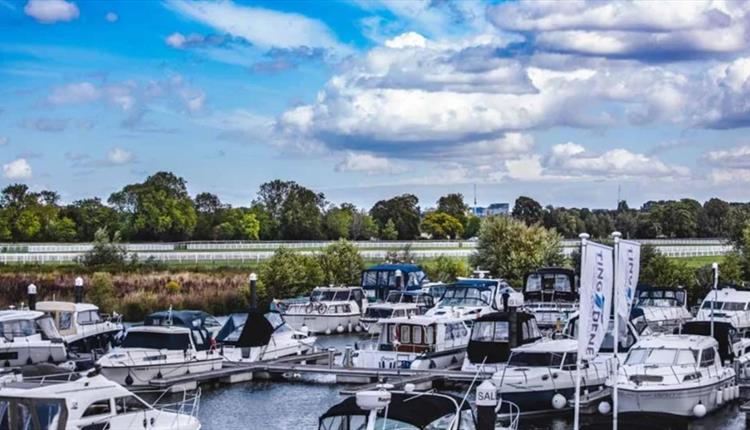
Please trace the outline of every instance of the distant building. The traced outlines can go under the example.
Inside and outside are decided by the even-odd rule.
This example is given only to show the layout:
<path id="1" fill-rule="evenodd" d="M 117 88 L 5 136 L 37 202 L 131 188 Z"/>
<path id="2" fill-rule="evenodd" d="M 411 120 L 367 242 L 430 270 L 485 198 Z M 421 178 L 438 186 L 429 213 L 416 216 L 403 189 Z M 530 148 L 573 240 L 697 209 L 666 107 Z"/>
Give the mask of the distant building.
<path id="1" fill-rule="evenodd" d="M 493 203 L 486 207 L 474 207 L 474 214 L 479 217 L 491 216 L 498 215 L 509 215 L 510 211 L 509 203 Z"/>

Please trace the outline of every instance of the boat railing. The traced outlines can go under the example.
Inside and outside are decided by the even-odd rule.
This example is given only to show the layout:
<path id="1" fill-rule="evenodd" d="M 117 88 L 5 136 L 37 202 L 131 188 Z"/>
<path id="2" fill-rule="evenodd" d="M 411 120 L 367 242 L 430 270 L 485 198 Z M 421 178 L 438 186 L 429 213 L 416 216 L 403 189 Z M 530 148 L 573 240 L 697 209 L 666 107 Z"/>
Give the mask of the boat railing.
<path id="1" fill-rule="evenodd" d="M 23 381 L 24 385 L 36 385 L 41 386 L 48 385 L 65 383 L 73 381 L 77 379 L 81 376 L 79 372 L 61 372 L 46 375 L 34 376 L 24 376 Z"/>
<path id="2" fill-rule="evenodd" d="M 500 428 L 514 430 L 518 428 L 520 420 L 520 409 L 518 405 L 512 402 L 505 400 L 501 400 L 498 404 L 495 410 L 497 419 L 496 426 L 500 425 Z M 502 412 L 505 419 L 500 418 Z M 506 409 L 508 413 L 505 413 Z"/>

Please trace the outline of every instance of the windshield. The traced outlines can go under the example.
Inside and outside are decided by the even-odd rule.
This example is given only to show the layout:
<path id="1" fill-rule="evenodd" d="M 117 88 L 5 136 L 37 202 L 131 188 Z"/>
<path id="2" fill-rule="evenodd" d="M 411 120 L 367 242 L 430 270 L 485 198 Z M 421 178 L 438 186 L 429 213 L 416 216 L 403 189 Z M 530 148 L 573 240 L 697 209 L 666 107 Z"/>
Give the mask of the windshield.
<path id="1" fill-rule="evenodd" d="M 312 299 L 318 301 L 345 301 L 349 300 L 349 290 L 342 291 L 322 290 L 318 290 L 312 292 Z"/>
<path id="2" fill-rule="evenodd" d="M 189 335 L 186 333 L 166 333 L 144 332 L 131 331 L 127 333 L 125 338 L 122 343 L 122 348 L 137 348 L 156 349 L 179 350 L 185 350 L 190 349 Z"/>
<path id="3" fill-rule="evenodd" d="M 576 353 L 560 353 L 538 352 L 513 352 L 510 357 L 508 363 L 510 366 L 523 367 L 548 367 L 559 368 L 562 364 L 574 366 L 576 361 Z"/>
<path id="4" fill-rule="evenodd" d="M 566 292 L 572 292 L 572 289 L 569 277 L 563 274 L 540 274 L 536 273 L 531 275 L 527 279 L 525 289 L 526 292 L 537 292 L 543 290 L 547 291 Z"/>
<path id="5" fill-rule="evenodd" d="M 58 429 L 62 401 L 50 399 L 24 399 L 25 402 L 30 402 L 30 405 L 22 404 L 17 401 L 12 402 L 4 400 L 0 402 L 0 430 L 10 429 L 17 430 L 53 430 Z M 15 411 L 15 415 L 19 418 L 17 422 L 17 426 L 11 426 L 9 413 L 11 408 Z M 39 426 L 34 425 L 35 420 L 39 422 Z"/>
<path id="6" fill-rule="evenodd" d="M 367 417 L 364 415 L 352 415 L 350 416 L 336 416 L 323 419 L 320 424 L 319 430 L 363 430 L 367 428 Z M 375 428 L 379 430 L 420 430 L 420 427 L 411 424 L 396 420 L 378 416 L 375 421 Z M 455 412 L 444 416 L 424 427 L 424 430 L 441 430 L 449 428 L 455 421 Z M 465 410 L 461 412 L 460 421 L 460 429 L 465 430 L 474 430 L 475 428 L 473 416 L 471 410 Z"/>
<path id="7" fill-rule="evenodd" d="M 413 296 L 399 292 L 390 292 L 387 297 L 385 301 L 389 303 L 413 303 Z"/>
<path id="8" fill-rule="evenodd" d="M 368 307 L 365 313 L 365 318 L 375 318 L 379 319 L 384 318 L 388 318 L 393 314 L 393 309 L 385 308 Z"/>
<path id="9" fill-rule="evenodd" d="M 697 360 L 698 351 L 686 349 L 658 348 L 637 348 L 630 351 L 625 362 L 626 365 L 664 365 L 668 366 L 675 365 L 695 365 Z"/>
<path id="10" fill-rule="evenodd" d="M 27 320 L 23 320 L 7 321 L 0 323 L 0 331 L 6 340 L 11 341 L 15 338 L 20 337 L 27 337 L 35 334 L 34 324 L 33 320 Z"/>
<path id="11" fill-rule="evenodd" d="M 642 306 L 665 307 L 671 307 L 680 306 L 677 300 L 673 298 L 645 298 L 639 300 L 639 305 Z"/>
<path id="12" fill-rule="evenodd" d="M 716 303 L 713 307 L 714 310 L 733 311 L 741 311 L 745 310 L 746 303 L 742 302 L 721 302 L 719 301 L 715 302 L 709 301 L 705 301 L 703 304 L 702 309 L 712 309 L 712 303 Z"/>
<path id="13" fill-rule="evenodd" d="M 462 287 L 451 287 L 447 288 L 440 302 L 440 306 L 485 306 L 490 304 L 491 292 L 489 289 L 483 289 L 472 287 L 460 286 Z"/>
<path id="14" fill-rule="evenodd" d="M 57 339 L 61 338 L 60 334 L 55 326 L 54 321 L 51 316 L 47 315 L 41 317 L 36 320 L 36 324 L 40 331 L 46 339 Z"/>
<path id="15" fill-rule="evenodd" d="M 482 322 L 475 322 L 472 328 L 471 340 L 481 342 L 507 342 L 509 334 L 509 325 L 507 321 L 484 321 Z"/>

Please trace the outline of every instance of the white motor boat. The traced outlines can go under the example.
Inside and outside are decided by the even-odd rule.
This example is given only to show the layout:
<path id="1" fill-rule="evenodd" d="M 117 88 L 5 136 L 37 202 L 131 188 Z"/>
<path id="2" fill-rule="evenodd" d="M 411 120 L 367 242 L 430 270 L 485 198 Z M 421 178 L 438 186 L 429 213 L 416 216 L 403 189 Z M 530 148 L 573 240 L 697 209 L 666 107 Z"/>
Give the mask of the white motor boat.
<path id="1" fill-rule="evenodd" d="M 687 293 L 684 289 L 676 288 L 653 288 L 639 287 L 636 292 L 636 300 L 635 309 L 641 311 L 645 319 L 654 332 L 672 333 L 674 330 L 687 321 L 691 320 L 693 316 L 687 308 Z"/>
<path id="2" fill-rule="evenodd" d="M 518 307 L 522 306 L 524 302 L 523 296 L 511 288 L 507 282 L 501 279 L 469 278 L 459 278 L 455 283 L 446 285 L 444 294 L 437 303 L 435 307 L 427 311 L 424 315 L 437 317 L 444 316 L 454 316 L 462 319 L 470 325 L 482 314 L 494 312 L 505 308 L 507 300 L 507 306 Z"/>
<path id="3" fill-rule="evenodd" d="M 750 290 L 740 290 L 732 288 L 722 288 L 722 289 L 710 291 L 703 300 L 695 319 L 698 321 L 711 321 L 713 316 L 713 321 L 729 323 L 737 329 L 743 337 L 750 337 Z"/>
<path id="4" fill-rule="evenodd" d="M 540 328 L 545 329 L 553 329 L 558 331 L 564 327 L 569 317 L 578 310 L 578 300 L 577 283 L 575 271 L 565 268 L 552 267 L 539 269 L 525 276 L 523 294 L 525 308 L 534 313 Z"/>
<path id="5" fill-rule="evenodd" d="M 181 315 L 182 320 L 187 322 L 184 326 L 170 325 L 167 319 L 164 325 L 148 325 L 132 327 L 127 330 L 121 345 L 102 357 L 97 363 L 103 375 L 114 381 L 127 386 L 145 386 L 155 379 L 166 378 L 221 369 L 223 358 L 213 346 L 213 340 L 198 320 L 186 321 L 187 315 Z"/>
<path id="6" fill-rule="evenodd" d="M 361 331 L 360 320 L 368 305 L 363 289 L 359 287 L 315 287 L 308 301 L 275 301 L 275 307 L 281 311 L 285 321 L 295 329 L 315 334 L 326 334 Z"/>
<path id="7" fill-rule="evenodd" d="M 576 373 L 577 340 L 569 339 L 558 339 L 556 340 L 545 340 L 520 346 L 513 349 L 507 364 L 503 369 L 493 375 L 492 380 L 496 387 L 501 398 L 519 406 L 522 415 L 555 412 L 570 409 L 569 402 L 575 397 Z M 612 370 L 612 363 L 596 361 L 588 362 L 584 361 L 580 371 L 582 380 L 581 388 L 582 392 L 594 395 L 605 389 L 605 383 Z"/>
<path id="8" fill-rule="evenodd" d="M 384 301 L 392 291 L 418 291 L 429 281 L 421 266 L 413 264 L 393 263 L 385 263 L 370 267 L 362 271 L 361 276 L 361 286 L 365 292 L 367 297 L 371 302 Z"/>
<path id="9" fill-rule="evenodd" d="M 275 359 L 281 357 L 305 354 L 315 349 L 316 337 L 294 329 L 284 322 L 280 314 L 276 312 L 269 312 L 264 315 L 256 310 L 249 313 L 230 315 L 222 328 L 217 335 L 216 340 L 219 344 L 221 353 L 227 362 L 252 362 Z"/>
<path id="10" fill-rule="evenodd" d="M 503 369 L 507 362 L 512 348 L 522 345 L 542 340 L 542 335 L 536 323 L 535 317 L 532 313 L 514 308 L 507 310 L 483 315 L 474 322 L 471 329 L 471 336 L 461 370 L 465 372 L 495 373 Z"/>
<path id="11" fill-rule="evenodd" d="M 92 304 L 55 301 L 43 301 L 36 304 L 36 310 L 43 312 L 51 316 L 58 330 L 66 344 L 69 353 L 89 353 L 94 351 L 107 352 L 124 329 L 120 317 L 114 314 L 112 317 L 100 315 L 98 307 Z"/>
<path id="12" fill-rule="evenodd" d="M 0 427 L 4 429 L 43 430 L 74 430 L 133 429 L 146 428 L 156 430 L 198 430 L 202 427 L 196 416 L 200 399 L 200 391 L 189 395 L 184 392 L 182 401 L 173 404 L 154 407 L 120 385 L 100 375 L 79 377 L 75 374 L 69 374 L 70 378 L 53 377 L 25 378 L 21 381 L 6 383 L 0 390 Z"/>
<path id="13" fill-rule="evenodd" d="M 376 334 L 380 332 L 379 321 L 388 318 L 396 318 L 419 315 L 423 314 L 434 306 L 434 299 L 431 295 L 423 293 L 420 291 L 392 291 L 383 303 L 376 303 L 368 305 L 367 310 L 360 320 L 360 326 L 371 334 Z"/>
<path id="14" fill-rule="evenodd" d="M 350 366 L 362 368 L 411 369 L 442 369 L 457 365 L 463 359 L 470 336 L 470 331 L 463 319 L 450 316 L 431 317 L 427 316 L 386 319 L 380 322 L 381 331 L 377 341 L 357 343 L 357 349 L 353 351 Z"/>
<path id="15" fill-rule="evenodd" d="M 0 311 L 0 366 L 5 367 L 11 367 L 43 363 L 60 363 L 67 359 L 66 347 L 61 336 L 57 330 L 51 317 L 39 311 L 17 310 Z"/>
<path id="16" fill-rule="evenodd" d="M 725 367 L 720 358 L 717 341 L 712 337 L 692 335 L 654 335 L 641 340 L 632 347 L 618 373 L 619 412 L 624 413 L 671 415 L 700 418 L 739 396 L 739 388 L 735 384 L 735 371 L 730 367 Z"/>

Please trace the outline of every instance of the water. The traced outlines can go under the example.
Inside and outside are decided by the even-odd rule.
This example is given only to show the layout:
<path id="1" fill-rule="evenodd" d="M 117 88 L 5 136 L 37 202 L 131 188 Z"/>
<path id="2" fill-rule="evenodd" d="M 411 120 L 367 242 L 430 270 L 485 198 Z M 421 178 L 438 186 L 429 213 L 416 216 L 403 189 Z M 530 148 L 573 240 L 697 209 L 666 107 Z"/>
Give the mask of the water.
<path id="1" fill-rule="evenodd" d="M 343 386 L 323 383 L 258 381 L 232 385 L 222 385 L 215 387 L 204 387 L 199 416 L 204 430 L 250 430 L 254 429 L 271 430 L 296 430 L 317 429 L 319 415 L 336 403 L 344 399 L 339 393 Z M 646 429 L 735 430 L 745 428 L 745 418 L 735 404 L 701 420 L 695 421 L 665 420 L 661 418 L 621 417 L 621 429 Z M 569 416 L 521 418 L 520 428 L 526 430 L 566 430 L 572 428 L 572 414 Z M 342 335 L 319 338 L 321 346 L 341 348 L 363 338 L 359 336 Z M 611 421 L 599 416 L 591 417 L 583 416 L 582 423 L 586 428 L 611 429 Z"/>

